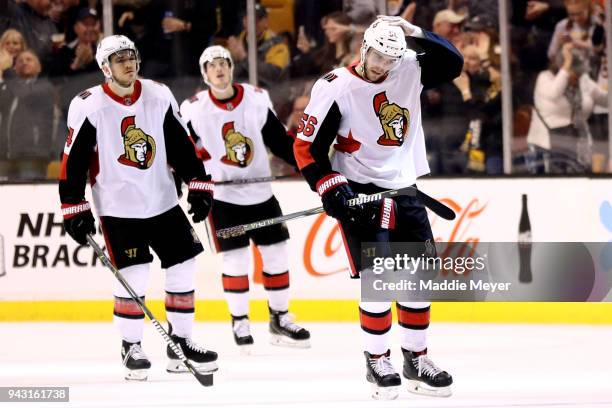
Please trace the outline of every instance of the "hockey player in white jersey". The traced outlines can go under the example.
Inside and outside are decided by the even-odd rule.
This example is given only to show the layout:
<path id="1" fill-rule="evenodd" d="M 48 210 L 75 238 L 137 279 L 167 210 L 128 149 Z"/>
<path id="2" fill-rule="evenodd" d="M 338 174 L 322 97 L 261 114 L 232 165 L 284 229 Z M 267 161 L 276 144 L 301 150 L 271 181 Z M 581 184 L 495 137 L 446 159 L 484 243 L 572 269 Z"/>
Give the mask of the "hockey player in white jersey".
<path id="1" fill-rule="evenodd" d="M 105 84 L 87 89 L 72 100 L 68 115 L 68 134 L 64 149 L 59 186 L 65 229 L 78 244 L 86 244 L 86 234 L 95 234 L 95 221 L 89 204 L 85 199 L 86 182 L 89 177 L 94 203 L 111 259 L 138 296 L 144 299 L 152 256 L 150 248 L 157 254 L 165 271 L 165 304 L 171 337 L 198 371 L 216 371 L 217 354 L 194 343 L 191 338 L 194 313 L 194 280 L 196 269 L 195 257 L 204 249 L 179 204 L 171 168 L 189 185 L 188 201 L 194 222 L 204 221 L 212 206 L 213 186 L 191 142 L 172 93 L 164 84 L 138 78 L 139 54 L 132 41 L 122 35 L 104 37 L 98 46 L 96 59 L 106 78 Z M 127 380 L 146 380 L 151 363 L 141 348 L 144 322 L 144 314 L 120 283 L 114 282 L 114 321 L 123 339 L 121 352 Z M 168 346 L 168 372 L 187 372 L 186 368 Z"/>
<path id="2" fill-rule="evenodd" d="M 415 197 L 404 196 L 355 207 L 348 206 L 347 201 L 359 194 L 366 194 L 413 185 L 418 177 L 429 173 L 421 117 L 420 94 L 423 89 L 454 78 L 461 72 L 463 61 L 461 54 L 446 40 L 411 24 L 399 17 L 381 16 L 364 32 L 360 62 L 330 72 L 315 83 L 309 104 L 305 110 L 294 147 L 298 165 L 313 190 L 320 194 L 325 211 L 340 222 L 353 277 L 358 277 L 362 269 L 361 244 L 367 242 L 432 242 L 433 236 L 425 209 Z M 433 363 L 427 355 L 426 330 L 429 324 L 430 302 L 397 302 L 397 309 L 401 346 L 404 359 L 403 376 L 407 379 L 409 391 L 431 395 L 449 396 L 452 377 Z M 391 363 L 388 339 L 392 321 L 390 302 L 362 302 L 360 306 L 360 321 L 365 340 L 366 378 L 373 385 L 375 398 L 388 399 L 397 398 L 401 378 Z M 333 143 L 334 153 L 330 163 L 327 152 Z M 407 41 L 415 46 L 407 48 Z"/>
<path id="3" fill-rule="evenodd" d="M 245 84 L 232 83 L 233 64 L 230 53 L 222 46 L 211 46 L 204 50 L 199 60 L 200 67 L 203 78 L 209 89 L 200 92 L 181 104 L 181 111 L 200 154 L 215 181 L 237 180 L 270 176 L 271 172 L 266 148 L 292 166 L 296 166 L 292 148 L 293 141 L 275 114 L 267 91 Z M 253 222 L 282 215 L 279 204 L 272 191 L 270 183 L 216 186 L 213 209 L 208 220 L 217 251 L 222 253 L 223 259 L 222 283 L 232 319 L 232 326 L 236 343 L 247 353 L 253 343 L 248 320 L 249 285 L 250 239 L 257 245 L 263 259 L 263 286 L 267 293 L 270 317 L 269 330 L 272 336 L 271 344 L 305 348 L 309 346 L 310 333 L 293 322 L 288 312 L 289 294 L 289 271 L 287 247 L 288 231 L 284 224 L 254 230 L 245 235 L 231 238 L 216 238 L 215 230 Z"/>

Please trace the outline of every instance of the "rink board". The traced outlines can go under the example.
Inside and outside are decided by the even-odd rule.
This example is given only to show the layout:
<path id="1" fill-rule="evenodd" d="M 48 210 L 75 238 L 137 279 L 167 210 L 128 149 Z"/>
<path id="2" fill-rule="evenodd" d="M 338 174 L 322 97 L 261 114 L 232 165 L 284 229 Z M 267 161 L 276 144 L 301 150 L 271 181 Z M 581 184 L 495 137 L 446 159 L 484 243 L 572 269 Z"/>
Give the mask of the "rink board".
<path id="1" fill-rule="evenodd" d="M 81 248 L 62 233 L 56 185 L 0 185 L 3 207 L 0 213 L 0 321 L 34 320 L 109 320 L 113 304 L 109 300 L 115 278 L 97 262 L 90 248 Z M 580 178 L 514 179 L 447 179 L 425 180 L 419 183 L 420 188 L 453 208 L 458 218 L 450 223 L 430 213 L 434 236 L 440 241 L 512 242 L 517 240 L 522 194 L 527 194 L 533 240 L 545 242 L 581 241 L 590 242 L 607 242 L 612 240 L 612 180 Z M 304 320 L 345 321 L 357 319 L 355 299 L 359 296 L 359 282 L 349 279 L 341 236 L 333 219 L 320 214 L 288 223 L 292 238 L 289 245 L 291 278 L 292 310 Z M 480 303 L 476 304 L 438 303 L 431 319 L 443 321 L 479 321 L 612 323 L 610 304 L 592 302 L 583 304 Z M 207 248 L 206 253 L 198 257 L 197 296 L 199 300 L 197 318 L 201 320 L 224 320 L 227 316 L 220 280 L 220 256 L 211 252 L 208 231 L 202 223 L 195 228 Z M 303 181 L 274 183 L 273 188 L 285 213 L 318 206 L 321 202 Z M 265 293 L 261 284 L 261 259 L 256 255 L 251 263 L 251 295 L 255 318 L 266 318 Z M 157 313 L 162 313 L 163 274 L 156 260 L 152 268 L 146 298 Z M 609 292 L 604 300 L 612 300 Z M 95 237 L 101 242 L 101 233 Z"/>

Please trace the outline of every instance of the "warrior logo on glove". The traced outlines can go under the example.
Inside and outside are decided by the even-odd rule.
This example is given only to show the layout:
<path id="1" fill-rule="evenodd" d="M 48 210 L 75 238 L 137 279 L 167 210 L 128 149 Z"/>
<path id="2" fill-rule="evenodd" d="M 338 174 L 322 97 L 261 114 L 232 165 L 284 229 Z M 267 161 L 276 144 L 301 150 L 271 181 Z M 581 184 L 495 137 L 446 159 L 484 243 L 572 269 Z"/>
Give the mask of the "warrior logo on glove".
<path id="1" fill-rule="evenodd" d="M 139 128 L 135 127 L 135 116 L 124 117 L 121 123 L 121 129 L 124 145 L 125 153 L 118 158 L 119 163 L 141 169 L 149 169 L 153 163 L 155 156 L 156 144 L 154 139 Z"/>
<path id="2" fill-rule="evenodd" d="M 374 96 L 373 103 L 375 112 L 379 119 L 384 132 L 379 138 L 377 143 L 384 146 L 401 146 L 407 135 L 410 122 L 410 114 L 408 110 L 394 103 L 390 104 L 384 91 Z"/>
<path id="3" fill-rule="evenodd" d="M 221 158 L 221 161 L 226 164 L 241 167 L 245 167 L 249 165 L 253 159 L 254 147 L 252 140 L 235 130 L 233 121 L 224 124 L 222 128 L 222 135 L 225 142 L 226 155 Z"/>

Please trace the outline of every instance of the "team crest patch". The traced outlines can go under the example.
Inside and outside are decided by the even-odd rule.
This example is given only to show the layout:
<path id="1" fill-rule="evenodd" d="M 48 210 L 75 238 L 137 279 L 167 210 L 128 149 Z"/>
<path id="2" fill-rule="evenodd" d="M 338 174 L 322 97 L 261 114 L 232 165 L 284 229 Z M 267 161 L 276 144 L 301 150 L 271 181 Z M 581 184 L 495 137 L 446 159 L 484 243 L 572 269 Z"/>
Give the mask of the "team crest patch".
<path id="1" fill-rule="evenodd" d="M 225 143 L 226 154 L 221 158 L 221 162 L 225 164 L 241 167 L 245 167 L 249 165 L 253 159 L 254 149 L 254 145 L 251 139 L 236 131 L 233 121 L 224 124 L 222 128 L 222 136 Z"/>
<path id="2" fill-rule="evenodd" d="M 118 159 L 119 163 L 128 166 L 135 167 L 139 169 L 147 169 L 151 167 L 155 158 L 156 146 L 155 140 L 135 125 L 135 116 L 124 117 L 121 123 L 121 130 L 124 146 L 124 153 Z"/>
<path id="3" fill-rule="evenodd" d="M 407 135 L 410 123 L 410 114 L 408 110 L 394 103 L 389 103 L 385 91 L 375 95 L 373 99 L 373 105 L 374 109 L 383 129 L 383 133 L 379 138 L 377 143 L 384 146 L 401 146 L 404 142 Z"/>

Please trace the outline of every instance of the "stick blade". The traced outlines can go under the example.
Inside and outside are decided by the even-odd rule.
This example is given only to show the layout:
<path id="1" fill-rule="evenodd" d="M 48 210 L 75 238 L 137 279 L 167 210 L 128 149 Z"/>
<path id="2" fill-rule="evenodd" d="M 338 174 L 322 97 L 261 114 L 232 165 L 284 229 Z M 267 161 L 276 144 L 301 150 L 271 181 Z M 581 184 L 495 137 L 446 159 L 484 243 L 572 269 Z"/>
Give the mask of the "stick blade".
<path id="1" fill-rule="evenodd" d="M 194 375 L 198 381 L 202 386 L 207 387 L 213 386 L 213 374 L 211 373 L 200 373 L 196 371 Z"/>
<path id="2" fill-rule="evenodd" d="M 455 220 L 456 216 L 455 212 L 450 208 L 419 190 L 417 190 L 416 193 L 417 198 L 422 202 L 424 206 L 425 206 L 431 210 L 436 214 L 442 218 L 448 220 Z"/>

